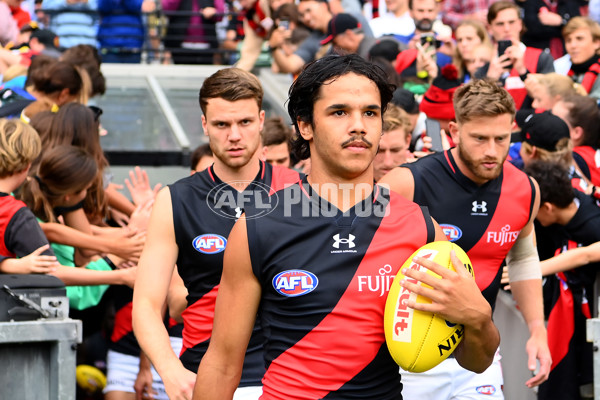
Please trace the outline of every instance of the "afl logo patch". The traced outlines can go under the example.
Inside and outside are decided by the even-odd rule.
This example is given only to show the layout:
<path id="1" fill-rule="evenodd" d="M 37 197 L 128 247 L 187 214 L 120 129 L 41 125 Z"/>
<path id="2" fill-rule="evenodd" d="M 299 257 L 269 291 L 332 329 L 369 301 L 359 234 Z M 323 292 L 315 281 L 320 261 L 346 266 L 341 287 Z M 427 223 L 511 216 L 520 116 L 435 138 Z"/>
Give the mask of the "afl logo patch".
<path id="1" fill-rule="evenodd" d="M 275 290 L 282 295 L 289 297 L 294 297 L 304 295 L 313 291 L 318 286 L 318 279 L 313 273 L 302 270 L 288 270 L 278 273 L 273 279 L 272 283 Z"/>
<path id="2" fill-rule="evenodd" d="M 192 242 L 194 249 L 202 253 L 207 254 L 216 254 L 224 251 L 227 244 L 227 240 L 223 236 L 215 234 L 202 234 L 204 235 L 197 236 Z"/>
<path id="3" fill-rule="evenodd" d="M 483 385 L 485 386 L 480 386 L 476 388 L 477 393 L 484 395 L 493 395 L 495 392 L 495 387 L 492 385 Z"/>
<path id="4" fill-rule="evenodd" d="M 462 236 L 462 231 L 459 227 L 449 224 L 439 224 L 447 238 L 450 242 L 454 242 L 461 238 Z"/>

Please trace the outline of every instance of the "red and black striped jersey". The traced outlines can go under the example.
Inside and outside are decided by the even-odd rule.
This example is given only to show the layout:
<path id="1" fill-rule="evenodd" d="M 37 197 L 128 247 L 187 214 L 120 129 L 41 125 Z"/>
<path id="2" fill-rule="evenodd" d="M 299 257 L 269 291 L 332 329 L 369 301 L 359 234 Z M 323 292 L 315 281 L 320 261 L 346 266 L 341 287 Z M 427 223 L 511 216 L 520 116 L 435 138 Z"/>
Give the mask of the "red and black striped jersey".
<path id="1" fill-rule="evenodd" d="M 379 186 L 365 199 L 343 213 L 313 192 L 309 184 L 304 181 L 272 195 L 278 198 L 271 212 L 263 214 L 256 208 L 247 210 L 246 219 L 252 268 L 262 287 L 262 295 L 259 313 L 266 340 L 265 354 L 267 369 L 263 381 L 263 399 L 401 399 L 401 385 L 398 366 L 391 357 L 385 343 L 383 319 L 386 298 L 392 281 L 399 269 L 414 251 L 435 237 L 433 222 L 427 213 L 415 204 Z"/>
<path id="2" fill-rule="evenodd" d="M 535 191 L 531 178 L 508 162 L 505 162 L 500 176 L 481 185 L 477 184 L 465 176 L 459 169 L 450 151 L 426 156 L 414 163 L 403 165 L 411 170 L 414 178 L 414 200 L 418 205 L 427 206 L 432 216 L 440 225 L 450 241 L 455 242 L 467 253 L 474 267 L 476 281 L 484 296 L 493 307 L 500 287 L 501 267 L 503 261 L 519 235 L 530 219 L 534 204 Z"/>

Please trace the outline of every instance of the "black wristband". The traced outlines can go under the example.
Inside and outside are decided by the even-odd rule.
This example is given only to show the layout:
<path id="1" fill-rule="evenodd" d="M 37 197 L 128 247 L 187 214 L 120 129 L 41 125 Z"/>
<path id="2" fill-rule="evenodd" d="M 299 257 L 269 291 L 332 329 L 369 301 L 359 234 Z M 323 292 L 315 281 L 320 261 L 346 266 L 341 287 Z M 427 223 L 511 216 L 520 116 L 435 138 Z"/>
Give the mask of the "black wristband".
<path id="1" fill-rule="evenodd" d="M 523 82 L 526 79 L 529 73 L 529 72 L 527 69 L 526 72 L 522 75 L 520 75 L 520 78 Z"/>
<path id="2" fill-rule="evenodd" d="M 103 256 L 103 260 L 107 263 L 112 270 L 116 270 L 117 268 L 117 267 L 108 256 Z"/>

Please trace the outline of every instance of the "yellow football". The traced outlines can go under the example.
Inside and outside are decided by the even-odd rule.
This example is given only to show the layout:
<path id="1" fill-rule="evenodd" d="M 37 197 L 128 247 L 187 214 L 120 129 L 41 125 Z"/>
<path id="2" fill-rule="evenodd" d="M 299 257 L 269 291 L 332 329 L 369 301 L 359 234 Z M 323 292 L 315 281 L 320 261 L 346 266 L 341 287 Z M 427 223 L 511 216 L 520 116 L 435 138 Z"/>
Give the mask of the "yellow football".
<path id="1" fill-rule="evenodd" d="M 76 367 L 76 380 L 78 385 L 88 393 L 94 393 L 102 390 L 106 386 L 107 380 L 105 374 L 99 369 L 93 366 L 89 365 L 81 364 Z"/>
<path id="2" fill-rule="evenodd" d="M 384 329 L 387 346 L 394 360 L 405 370 L 413 372 L 424 372 L 439 364 L 453 352 L 462 339 L 464 329 L 463 325 L 451 323 L 433 313 L 415 310 L 406 306 L 406 301 L 415 298 L 417 303 L 431 303 L 430 299 L 410 292 L 400 286 L 400 281 L 405 277 L 401 271 L 405 269 L 420 269 L 439 279 L 438 275 L 413 262 L 413 257 L 423 257 L 454 271 L 455 269 L 450 258 L 450 254 L 453 249 L 457 256 L 474 278 L 473 268 L 467 254 L 456 244 L 446 241 L 435 241 L 421 247 L 406 260 L 392 283 L 386 302 L 384 318 Z"/>

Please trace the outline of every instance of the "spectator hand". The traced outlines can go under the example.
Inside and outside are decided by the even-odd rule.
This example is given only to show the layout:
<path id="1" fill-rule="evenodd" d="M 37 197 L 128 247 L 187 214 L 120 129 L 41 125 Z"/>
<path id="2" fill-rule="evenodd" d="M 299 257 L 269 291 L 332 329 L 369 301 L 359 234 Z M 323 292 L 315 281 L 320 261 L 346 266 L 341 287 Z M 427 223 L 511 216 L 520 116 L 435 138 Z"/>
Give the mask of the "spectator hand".
<path id="1" fill-rule="evenodd" d="M 503 289 L 508 291 L 509 290 L 511 289 L 510 286 L 508 274 L 508 268 L 505 264 L 503 267 L 501 278 L 501 285 L 505 285 L 503 287 Z"/>
<path id="2" fill-rule="evenodd" d="M 158 184 L 151 190 L 148 176 L 145 170 L 144 170 L 139 167 L 135 167 L 135 169 L 129 172 L 130 179 L 125 179 L 125 183 L 130 193 L 133 203 L 137 206 L 144 204 L 150 199 L 154 199 L 154 198 L 162 186 L 162 184 Z"/>
<path id="3" fill-rule="evenodd" d="M 153 199 L 148 199 L 145 204 L 138 205 L 132 214 L 129 221 L 128 228 L 135 232 L 145 232 L 147 228 L 152 208 L 154 201 Z"/>
<path id="4" fill-rule="evenodd" d="M 510 58 L 505 54 L 500 57 L 495 57 L 490 61 L 486 77 L 495 81 L 498 81 L 501 77 L 503 73 L 507 71 L 511 64 Z"/>
<path id="5" fill-rule="evenodd" d="M 438 74 L 438 69 L 436 61 L 434 58 L 434 52 L 427 51 L 427 50 L 431 43 L 427 43 L 423 46 L 418 45 L 419 51 L 416 65 L 417 71 L 427 71 L 429 81 L 430 81 L 436 78 Z"/>
<path id="6" fill-rule="evenodd" d="M 202 16 L 206 19 L 212 19 L 216 14 L 216 8 L 212 7 L 206 7 L 202 9 Z"/>
<path id="7" fill-rule="evenodd" d="M 525 87 L 529 95 L 533 97 L 537 94 L 542 87 L 542 86 L 539 82 L 538 78 L 539 74 L 534 74 L 530 73 L 527 77 L 524 82 L 525 83 Z"/>
<path id="8" fill-rule="evenodd" d="M 113 208 L 109 208 L 110 217 L 118 226 L 125 227 L 129 222 L 129 216 Z"/>
<path id="9" fill-rule="evenodd" d="M 126 260 L 137 263 L 138 262 L 145 243 L 145 233 L 136 233 L 136 231 L 127 229 L 122 229 L 124 235 L 114 238 L 111 247 L 110 253 L 114 254 Z"/>
<path id="10" fill-rule="evenodd" d="M 151 13 L 155 11 L 156 9 L 156 1 L 154 0 L 145 0 L 142 2 L 141 9 L 142 13 Z"/>
<path id="11" fill-rule="evenodd" d="M 512 64 L 514 69 L 520 74 L 518 75 L 524 75 L 527 71 L 524 61 L 524 53 L 519 44 L 513 44 L 512 46 L 508 47 L 506 51 L 505 50 L 505 55 L 509 57 L 510 63 L 509 65 Z"/>
<path id="12" fill-rule="evenodd" d="M 563 22 L 563 18 L 558 14 L 550 11 L 545 7 L 541 7 L 538 13 L 538 18 L 543 25 L 550 26 L 561 26 Z"/>
<path id="13" fill-rule="evenodd" d="M 49 245 L 47 244 L 38 248 L 28 255 L 19 259 L 11 258 L 4 259 L 1 263 L 0 271 L 4 273 L 19 274 L 45 274 L 55 272 L 59 265 L 59 264 L 55 256 L 42 255 L 40 254 L 49 249 Z"/>

